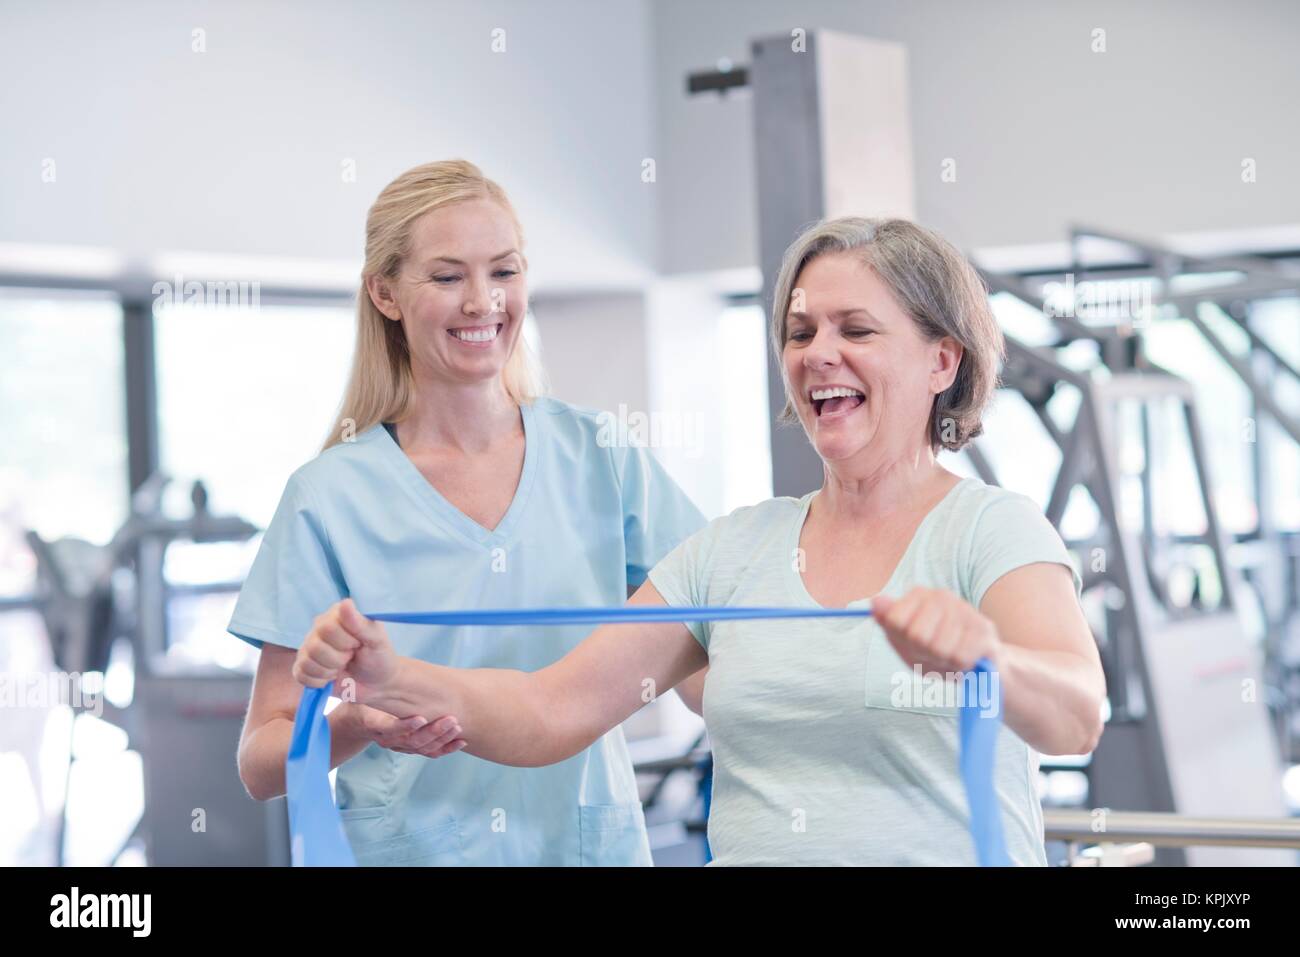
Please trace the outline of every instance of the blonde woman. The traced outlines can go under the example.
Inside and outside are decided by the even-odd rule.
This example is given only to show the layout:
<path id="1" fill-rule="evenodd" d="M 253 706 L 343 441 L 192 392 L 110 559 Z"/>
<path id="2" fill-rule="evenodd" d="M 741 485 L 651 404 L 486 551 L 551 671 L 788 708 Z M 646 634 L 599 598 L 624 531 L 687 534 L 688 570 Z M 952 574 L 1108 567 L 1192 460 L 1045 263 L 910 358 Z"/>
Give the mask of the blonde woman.
<path id="1" fill-rule="evenodd" d="M 823 488 L 799 498 L 776 498 L 713 521 L 657 564 L 631 604 L 842 607 L 873 599 L 874 620 L 624 624 L 601 627 L 560 662 L 536 672 L 442 668 L 403 656 L 384 628 L 344 601 L 324 615 L 299 652 L 294 675 L 312 687 L 342 675 L 356 680 L 363 700 L 397 717 L 429 713 L 457 715 L 469 755 L 520 766 L 563 762 L 640 708 L 646 678 L 662 693 L 709 665 L 703 703 L 716 763 L 708 839 L 718 864 L 974 864 L 965 796 L 958 770 L 958 708 L 943 684 L 987 656 L 999 672 L 1005 723 L 997 743 L 995 783 L 1010 858 L 1019 865 L 1045 865 L 1041 808 L 1035 792 L 1037 753 L 1072 754 L 1090 752 L 1100 738 L 1104 682 L 1099 656 L 1078 601 L 1079 577 L 1059 536 L 1031 499 L 949 473 L 935 458 L 939 448 L 959 448 L 980 430 L 981 414 L 994 389 L 1002 341 L 981 282 L 971 266 L 942 238 L 907 221 L 846 218 L 817 224 L 789 248 L 775 287 L 773 339 L 784 375 L 789 415 L 801 424 L 825 465 Z"/>
<path id="2" fill-rule="evenodd" d="M 337 423 L 320 456 L 293 473 L 240 596 L 228 630 L 262 650 L 239 752 L 239 774 L 251 796 L 262 800 L 285 793 L 284 765 L 301 687 L 291 674 L 295 651 L 316 626 L 318 614 L 346 597 L 365 610 L 619 604 L 669 550 L 705 523 L 698 511 L 644 449 L 601 446 L 597 414 L 540 397 L 521 331 L 528 302 L 522 229 L 505 192 L 470 163 L 450 160 L 411 169 L 383 190 L 369 212 L 354 364 Z M 359 864 L 649 865 L 650 854 L 634 777 L 621 729 L 612 727 L 552 767 L 525 769 L 486 763 L 455 752 L 465 745 L 457 720 L 446 712 L 394 717 L 346 700 L 329 715 L 339 807 Z M 394 629 L 393 645 L 404 656 L 445 666 L 539 670 L 558 660 L 585 636 L 583 628 L 481 630 L 409 626 Z"/>

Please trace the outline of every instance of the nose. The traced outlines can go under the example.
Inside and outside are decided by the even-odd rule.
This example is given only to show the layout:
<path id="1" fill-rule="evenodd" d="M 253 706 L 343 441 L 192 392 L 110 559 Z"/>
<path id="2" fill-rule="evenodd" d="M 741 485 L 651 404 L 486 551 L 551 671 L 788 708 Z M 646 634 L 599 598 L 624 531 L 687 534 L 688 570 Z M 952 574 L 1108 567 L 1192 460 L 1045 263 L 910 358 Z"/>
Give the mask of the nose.
<path id="1" fill-rule="evenodd" d="M 804 348 L 802 357 L 805 368 L 814 371 L 824 370 L 838 365 L 841 359 L 839 345 L 839 338 L 833 325 L 829 323 L 824 323 L 816 329 L 813 340 Z"/>
<path id="2" fill-rule="evenodd" d="M 480 318 L 486 315 L 491 309 L 490 288 L 486 278 L 481 276 L 471 276 L 466 284 L 466 292 L 462 307 L 463 314 L 471 318 Z"/>

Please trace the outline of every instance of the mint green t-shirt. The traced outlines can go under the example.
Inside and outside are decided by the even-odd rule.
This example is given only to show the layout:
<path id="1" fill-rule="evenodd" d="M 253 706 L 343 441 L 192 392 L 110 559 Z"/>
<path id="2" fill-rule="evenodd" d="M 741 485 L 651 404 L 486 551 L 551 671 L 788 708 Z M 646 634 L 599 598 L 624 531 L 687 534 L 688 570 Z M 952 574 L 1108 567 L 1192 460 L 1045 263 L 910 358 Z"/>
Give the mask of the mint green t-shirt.
<path id="1" fill-rule="evenodd" d="M 918 681 L 871 619 L 798 619 L 692 623 L 688 626 L 710 658 L 703 703 L 714 759 L 713 794 L 708 833 L 716 864 L 725 865 L 975 865 L 968 808 L 958 768 L 958 710 L 934 693 L 942 681 Z M 1071 568 L 1077 595 L 1082 582 L 1061 539 L 1032 499 L 965 478 L 925 517 L 882 593 L 897 598 L 916 586 L 951 590 L 977 608 L 987 589 L 1010 570 L 1035 562 L 1060 563 Z M 712 605 L 817 607 L 799 573 L 798 539 L 815 492 L 800 499 L 778 497 L 718 519 L 676 547 L 648 575 L 669 606 Z M 1004 724 L 997 747 L 995 780 L 1009 856 L 1017 865 L 1045 865 L 1042 812 L 1036 789 L 1038 755 Z"/>

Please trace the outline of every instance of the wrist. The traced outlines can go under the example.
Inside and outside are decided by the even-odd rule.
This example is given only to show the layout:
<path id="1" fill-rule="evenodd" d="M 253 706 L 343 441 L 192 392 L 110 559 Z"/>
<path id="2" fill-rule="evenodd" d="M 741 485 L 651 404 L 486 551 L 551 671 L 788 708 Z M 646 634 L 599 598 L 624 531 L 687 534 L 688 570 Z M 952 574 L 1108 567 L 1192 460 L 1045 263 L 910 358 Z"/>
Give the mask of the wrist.
<path id="1" fill-rule="evenodd" d="M 362 705 L 348 701 L 343 701 L 326 717 L 330 724 L 332 739 L 342 745 L 368 740 L 369 736 L 361 716 Z"/>
<path id="2" fill-rule="evenodd" d="M 397 663 L 390 676 L 382 683 L 366 689 L 361 702 L 367 706 L 383 711 L 398 717 L 408 717 L 409 705 L 406 680 L 408 669 L 406 665 L 407 659 L 398 656 Z"/>

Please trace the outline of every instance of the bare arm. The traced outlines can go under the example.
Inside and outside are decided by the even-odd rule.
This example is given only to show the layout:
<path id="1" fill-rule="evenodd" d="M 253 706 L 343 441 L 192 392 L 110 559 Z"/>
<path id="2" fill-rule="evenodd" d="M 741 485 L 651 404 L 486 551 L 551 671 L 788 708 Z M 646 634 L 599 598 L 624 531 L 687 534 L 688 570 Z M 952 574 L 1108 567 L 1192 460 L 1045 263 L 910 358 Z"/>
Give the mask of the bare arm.
<path id="1" fill-rule="evenodd" d="M 873 603 L 873 613 L 905 664 L 943 673 L 968 672 L 980 657 L 990 658 L 997 669 L 1005 724 L 1031 746 L 1043 754 L 1082 754 L 1094 750 L 1103 731 L 1101 708 L 1105 693 L 1104 676 L 1094 641 L 1076 597 L 1069 570 L 1057 563 L 1043 562 L 1023 566 L 1005 574 L 987 590 L 977 610 L 952 591 L 917 587 L 898 600 L 879 595 Z"/>
<path id="2" fill-rule="evenodd" d="M 1084 754 L 1096 749 L 1103 729 L 1100 710 L 1106 692 L 1104 675 L 1095 641 L 1078 602 L 1069 571 L 1059 564 L 1038 563 L 1018 568 L 999 579 L 985 593 L 979 610 L 995 623 L 1001 642 L 998 665 L 1004 696 L 1005 723 L 1035 749 L 1046 754 Z"/>
<path id="3" fill-rule="evenodd" d="M 529 766 L 553 764 L 577 753 L 652 700 L 707 664 L 706 654 L 682 623 L 632 623 L 601 626 L 559 662 L 533 673 L 501 669 L 459 670 L 403 657 L 393 679 L 358 699 L 398 717 L 430 713 L 457 715 L 460 720 L 467 753 L 502 764 Z M 654 586 L 647 581 L 629 601 L 629 605 L 666 605 Z"/>
<path id="4" fill-rule="evenodd" d="M 263 647 L 254 681 L 252 695 L 238 749 L 238 767 L 241 780 L 249 794 L 256 800 L 266 800 L 285 794 L 285 764 L 302 687 L 291 674 L 296 650 L 268 643 Z M 354 719 L 359 705 L 344 703 L 335 708 L 327 717 L 331 733 L 331 768 L 336 767 L 364 749 L 369 740 Z"/>
<path id="5" fill-rule="evenodd" d="M 292 669 L 297 651 L 267 642 L 263 647 L 238 751 L 238 768 L 242 783 L 252 798 L 264 801 L 285 794 L 285 766 L 302 687 L 293 677 Z M 391 750 L 434 758 L 463 749 L 459 723 L 450 715 L 426 723 L 422 717 L 412 717 L 403 723 L 359 703 L 341 702 L 326 717 L 331 733 L 331 769 L 344 763 L 373 742 Z"/>

